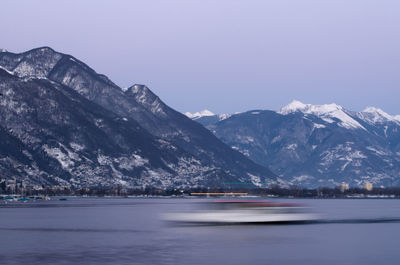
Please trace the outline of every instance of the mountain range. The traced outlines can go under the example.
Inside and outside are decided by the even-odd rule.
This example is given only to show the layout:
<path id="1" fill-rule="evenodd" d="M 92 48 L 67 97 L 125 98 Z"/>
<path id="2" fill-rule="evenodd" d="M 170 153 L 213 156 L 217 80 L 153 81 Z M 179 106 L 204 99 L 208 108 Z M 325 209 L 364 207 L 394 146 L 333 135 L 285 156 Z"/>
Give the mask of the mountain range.
<path id="1" fill-rule="evenodd" d="M 86 187 L 109 187 L 117 185 L 140 188 L 151 187 L 167 188 L 225 186 L 232 182 L 245 184 L 251 187 L 268 185 L 283 182 L 267 168 L 254 162 L 244 155 L 226 145 L 200 124 L 169 107 L 146 86 L 136 84 L 123 90 L 104 75 L 97 73 L 84 63 L 70 55 L 57 52 L 48 47 L 42 47 L 22 53 L 13 53 L 2 50 L 0 56 L 0 177 L 15 178 L 33 186 L 71 186 L 75 188 Z"/>
<path id="2" fill-rule="evenodd" d="M 220 115 L 198 117 L 194 120 L 204 125 L 220 139 L 234 149 L 238 150 L 258 164 L 268 167 L 289 184 L 307 187 L 334 186 L 339 185 L 342 181 L 348 183 L 352 186 L 361 186 L 367 181 L 372 183 L 376 186 L 400 186 L 400 116 L 392 116 L 375 107 L 369 107 L 360 112 L 350 111 L 337 104 L 313 105 L 294 101 L 277 111 L 267 110 L 254 110 L 232 115 L 225 119 L 219 119 Z"/>

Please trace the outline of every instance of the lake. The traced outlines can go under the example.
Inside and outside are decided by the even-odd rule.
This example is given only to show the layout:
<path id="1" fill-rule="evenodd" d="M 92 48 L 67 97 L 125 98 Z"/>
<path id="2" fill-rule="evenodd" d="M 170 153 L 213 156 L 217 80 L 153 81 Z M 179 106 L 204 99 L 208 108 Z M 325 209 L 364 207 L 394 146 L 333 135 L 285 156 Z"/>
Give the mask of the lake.
<path id="1" fill-rule="evenodd" d="M 190 210 L 205 199 L 169 198 L 68 198 L 67 202 L 55 200 L 27 203 L 0 203 L 0 264 L 51 264 L 55 265 L 68 264 L 253 264 L 305 264 L 309 265 L 334 264 L 372 264 L 400 264 L 400 221 L 400 199 L 273 199 L 273 201 L 304 203 L 309 206 L 326 221 L 319 223 L 287 225 L 240 225 L 218 226 L 194 226 L 172 225 L 163 221 L 159 216 L 164 213 Z"/>

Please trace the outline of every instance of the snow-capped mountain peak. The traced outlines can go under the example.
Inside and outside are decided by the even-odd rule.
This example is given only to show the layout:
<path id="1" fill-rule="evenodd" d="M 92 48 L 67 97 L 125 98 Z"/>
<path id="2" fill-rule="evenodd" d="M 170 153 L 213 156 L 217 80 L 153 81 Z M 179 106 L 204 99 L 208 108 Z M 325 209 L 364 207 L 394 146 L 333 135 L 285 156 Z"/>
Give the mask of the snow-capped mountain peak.
<path id="1" fill-rule="evenodd" d="M 207 116 L 212 116 L 216 115 L 212 112 L 206 109 L 207 110 L 203 110 L 199 112 L 192 113 L 188 112 L 184 113 L 186 116 L 192 119 L 196 119 Z"/>
<path id="2" fill-rule="evenodd" d="M 204 125 L 204 123 L 211 124 L 215 122 L 221 121 L 229 118 L 233 115 L 231 114 L 215 114 L 212 112 L 208 110 L 204 110 L 199 112 L 193 113 L 187 112 L 183 114 L 187 116 L 187 117 Z"/>
<path id="3" fill-rule="evenodd" d="M 374 107 L 368 107 L 366 108 L 361 112 L 374 113 L 378 114 L 389 119 L 393 117 L 392 116 L 382 110 L 382 109 Z"/>
<path id="4" fill-rule="evenodd" d="M 277 112 L 284 115 L 295 112 L 299 111 L 303 111 L 303 110 L 307 109 L 307 107 L 311 104 L 305 104 L 297 100 L 294 100 L 287 105 L 281 108 L 281 109 Z"/>
<path id="5" fill-rule="evenodd" d="M 320 114 L 320 115 L 329 113 L 343 109 L 343 107 L 334 103 L 330 104 L 319 105 L 305 104 L 297 100 L 293 100 L 293 101 L 279 110 L 278 113 L 285 115 L 295 112 L 301 112 L 309 114 Z"/>
<path id="6" fill-rule="evenodd" d="M 361 124 L 354 119 L 345 111 L 343 107 L 334 103 L 329 104 L 319 105 L 305 104 L 299 101 L 295 100 L 290 103 L 279 110 L 278 113 L 285 115 L 296 112 L 301 112 L 307 115 L 315 115 L 323 120 L 328 123 L 333 123 L 337 120 L 339 120 L 338 125 L 345 128 L 350 129 L 365 129 Z"/>
<path id="7" fill-rule="evenodd" d="M 381 123 L 389 121 L 394 121 L 399 122 L 400 120 L 400 115 L 396 116 L 393 116 L 383 111 L 382 109 L 374 107 L 366 107 L 360 114 L 359 112 L 359 117 L 368 122 L 373 124 L 377 123 Z"/>

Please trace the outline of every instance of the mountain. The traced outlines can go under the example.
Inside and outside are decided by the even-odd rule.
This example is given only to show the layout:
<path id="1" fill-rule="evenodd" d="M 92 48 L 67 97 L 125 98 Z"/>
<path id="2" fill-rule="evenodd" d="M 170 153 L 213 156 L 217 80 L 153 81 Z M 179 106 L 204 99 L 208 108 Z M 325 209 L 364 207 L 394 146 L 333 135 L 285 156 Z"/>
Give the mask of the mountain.
<path id="1" fill-rule="evenodd" d="M 353 186 L 361 186 L 365 181 L 369 181 L 378 186 L 400 186 L 400 120 L 398 116 L 392 116 L 379 109 L 370 107 L 361 112 L 350 111 L 336 104 L 314 105 L 294 101 L 277 111 L 265 110 L 255 110 L 233 115 L 229 118 L 221 121 L 217 121 L 211 124 L 202 118 L 195 120 L 205 125 L 218 137 L 233 148 L 243 153 L 257 163 L 268 167 L 289 183 L 308 187 L 329 186 L 334 186 L 343 181 Z"/>
<path id="2" fill-rule="evenodd" d="M 201 120 L 200 123 L 204 126 L 206 126 L 214 124 L 222 120 L 229 118 L 232 115 L 230 114 L 215 114 L 212 112 L 208 110 L 204 110 L 202 111 L 193 113 L 187 112 L 184 113 L 187 117 L 193 120 Z"/>
<path id="3" fill-rule="evenodd" d="M 277 178 L 270 170 L 253 162 L 243 155 L 223 143 L 202 126 L 164 104 L 161 100 L 144 85 L 134 85 L 126 89 L 121 89 L 105 76 L 97 73 L 87 65 L 72 56 L 57 52 L 46 46 L 18 54 L 5 51 L 0 52 L 0 107 L 1 117 L 0 132 L 2 136 L 0 144 L 0 175 L 8 177 L 16 177 L 34 185 L 70 185 L 78 187 L 123 185 L 129 187 L 142 187 L 147 186 L 166 187 L 222 186 L 227 182 L 251 183 L 250 186 L 276 182 Z"/>
<path id="4" fill-rule="evenodd" d="M 203 111 L 192 113 L 188 112 L 184 113 L 186 116 L 192 119 L 197 119 L 203 117 L 215 116 L 216 115 L 212 112 L 208 110 L 203 110 Z"/>

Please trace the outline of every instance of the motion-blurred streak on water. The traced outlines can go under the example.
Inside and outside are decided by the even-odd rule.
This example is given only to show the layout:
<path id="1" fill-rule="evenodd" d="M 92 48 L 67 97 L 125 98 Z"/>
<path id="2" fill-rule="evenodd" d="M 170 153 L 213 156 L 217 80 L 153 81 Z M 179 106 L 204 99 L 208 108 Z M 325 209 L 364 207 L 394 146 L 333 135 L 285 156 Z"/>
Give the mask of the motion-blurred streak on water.
<path id="1" fill-rule="evenodd" d="M 210 225 L 211 224 L 226 225 L 231 224 L 293 224 L 314 222 L 319 220 L 317 215 L 315 213 L 311 213 L 310 208 L 298 203 L 279 203 L 266 200 L 258 200 L 227 199 L 223 200 L 216 200 L 202 203 L 202 208 L 190 211 L 191 212 L 173 212 L 162 215 L 164 220 L 177 223 L 206 224 Z"/>
<path id="2" fill-rule="evenodd" d="M 191 212 L 207 199 L 137 198 L 118 199 L 114 198 L 70 198 L 66 201 L 47 201 L 21 204 L 0 204 L 0 264 L 166 264 L 209 264 L 213 263 L 234 264 L 307 264 L 314 265 L 327 264 L 396 264 L 400 258 L 398 243 L 400 236 L 400 201 L 387 199 L 313 200 L 272 200 L 272 202 L 305 204 L 319 214 L 320 219 L 306 224 L 284 225 L 177 226 L 171 226 L 160 218 L 163 214 L 177 212 Z"/>

